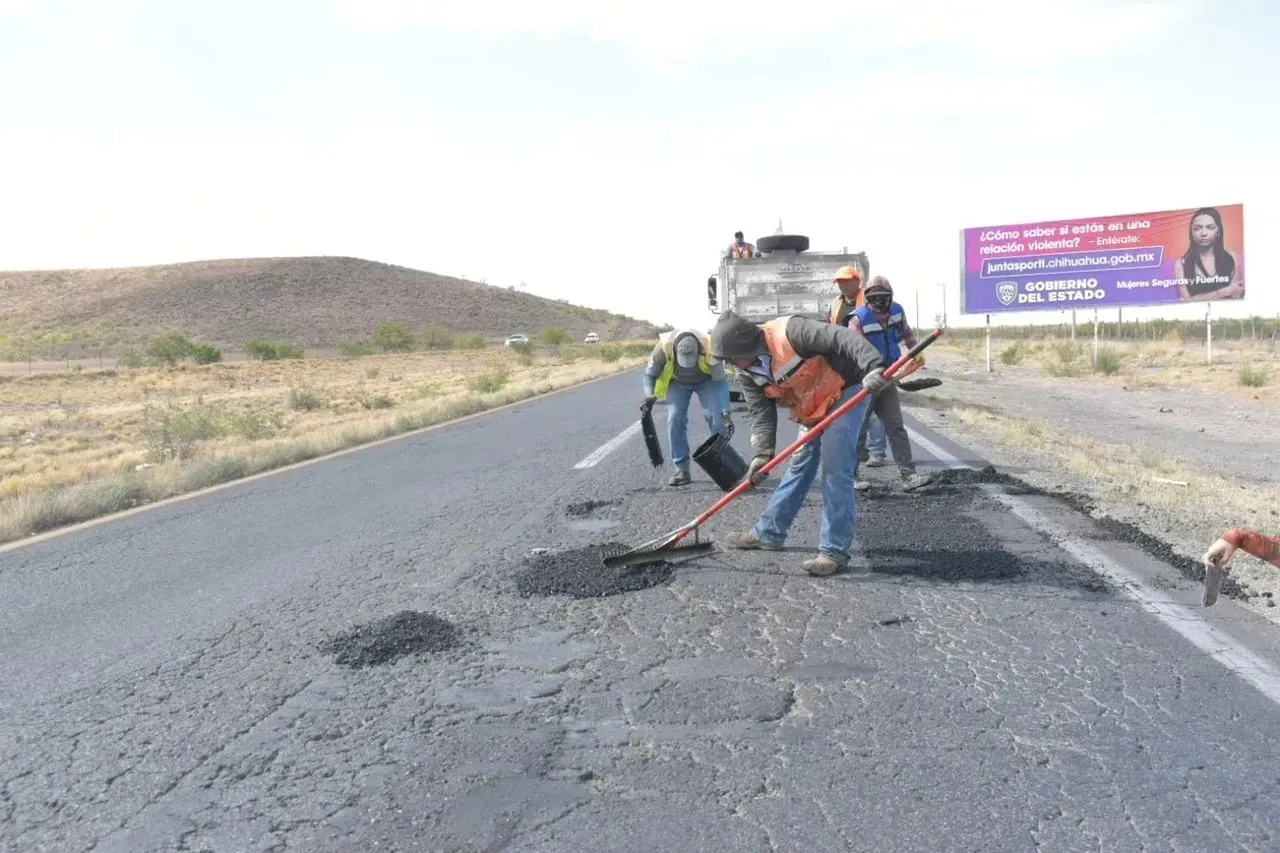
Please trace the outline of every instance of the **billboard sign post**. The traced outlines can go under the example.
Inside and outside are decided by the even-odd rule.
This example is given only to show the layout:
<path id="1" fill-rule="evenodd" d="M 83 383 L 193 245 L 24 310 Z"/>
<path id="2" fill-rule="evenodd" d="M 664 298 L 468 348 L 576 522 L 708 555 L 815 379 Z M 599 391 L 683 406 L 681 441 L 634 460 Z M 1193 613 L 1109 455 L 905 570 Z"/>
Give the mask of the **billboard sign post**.
<path id="1" fill-rule="evenodd" d="M 1167 305 L 1223 299 L 1244 299 L 1243 204 L 963 229 L 961 247 L 963 266 L 961 313 L 982 314 L 1025 311 L 1051 311 Z"/>

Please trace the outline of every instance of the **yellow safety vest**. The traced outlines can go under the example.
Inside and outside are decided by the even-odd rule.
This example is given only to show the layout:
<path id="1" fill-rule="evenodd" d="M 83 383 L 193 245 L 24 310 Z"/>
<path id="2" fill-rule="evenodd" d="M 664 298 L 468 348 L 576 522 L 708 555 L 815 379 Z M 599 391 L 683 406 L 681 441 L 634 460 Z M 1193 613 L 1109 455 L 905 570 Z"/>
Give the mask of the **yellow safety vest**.
<path id="1" fill-rule="evenodd" d="M 839 325 L 842 318 L 853 311 L 865 305 L 865 300 L 862 290 L 860 289 L 853 305 L 851 307 L 842 294 L 837 294 L 830 306 L 829 322 Z"/>
<path id="2" fill-rule="evenodd" d="M 665 357 L 665 364 L 662 372 L 655 382 L 655 394 L 658 399 L 665 400 L 669 385 L 674 376 L 676 365 L 674 349 L 674 342 L 677 332 L 670 332 L 659 335 Z M 709 337 L 694 333 L 701 345 L 702 350 L 699 356 L 698 365 L 701 372 L 710 376 L 712 371 L 712 366 L 708 355 L 710 348 Z M 681 336 L 688 333 L 682 331 Z"/>

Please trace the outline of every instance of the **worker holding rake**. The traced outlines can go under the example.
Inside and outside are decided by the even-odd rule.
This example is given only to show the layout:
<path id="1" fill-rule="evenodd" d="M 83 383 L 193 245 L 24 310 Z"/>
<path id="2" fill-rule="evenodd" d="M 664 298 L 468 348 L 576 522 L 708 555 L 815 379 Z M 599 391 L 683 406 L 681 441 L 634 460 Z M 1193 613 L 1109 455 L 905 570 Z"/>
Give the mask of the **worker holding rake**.
<path id="1" fill-rule="evenodd" d="M 747 475 L 754 486 L 765 478 L 760 470 L 775 455 L 778 406 L 787 408 L 803 430 L 817 425 L 824 417 L 865 388 L 870 396 L 892 384 L 882 374 L 888 365 L 882 353 L 863 336 L 843 326 L 798 316 L 784 316 L 759 326 L 727 311 L 713 329 L 710 340 L 712 357 L 733 363 L 740 369 L 738 380 L 749 408 L 753 457 Z M 828 576 L 849 563 L 856 524 L 856 494 L 853 488 L 858 461 L 856 447 L 869 402 L 865 398 L 794 455 L 766 510 L 751 531 L 730 533 L 726 538 L 732 548 L 780 550 L 813 482 L 821 471 L 823 506 L 818 556 L 802 563 L 810 575 Z"/>

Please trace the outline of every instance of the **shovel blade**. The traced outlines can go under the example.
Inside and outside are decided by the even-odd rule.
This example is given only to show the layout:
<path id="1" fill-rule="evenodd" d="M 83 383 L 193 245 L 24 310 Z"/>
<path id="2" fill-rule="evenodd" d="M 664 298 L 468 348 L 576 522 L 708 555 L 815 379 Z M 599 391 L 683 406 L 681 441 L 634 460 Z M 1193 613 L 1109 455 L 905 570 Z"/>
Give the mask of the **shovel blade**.
<path id="1" fill-rule="evenodd" d="M 913 379 L 907 379 L 898 383 L 898 388 L 903 391 L 913 392 L 935 387 L 942 385 L 942 379 L 935 377 L 922 377 Z"/>
<path id="2" fill-rule="evenodd" d="M 1205 573 L 1202 604 L 1207 607 L 1213 605 L 1219 597 L 1219 593 L 1223 570 L 1217 567 L 1208 567 Z"/>

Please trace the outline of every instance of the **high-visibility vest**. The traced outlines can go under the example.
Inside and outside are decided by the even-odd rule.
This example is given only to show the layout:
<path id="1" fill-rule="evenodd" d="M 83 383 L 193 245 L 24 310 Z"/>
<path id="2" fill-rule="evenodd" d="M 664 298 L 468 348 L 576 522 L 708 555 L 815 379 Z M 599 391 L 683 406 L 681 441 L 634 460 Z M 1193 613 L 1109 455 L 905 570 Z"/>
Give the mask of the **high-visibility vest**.
<path id="1" fill-rule="evenodd" d="M 855 312 L 861 324 L 862 333 L 890 363 L 896 362 L 901 356 L 900 343 L 906 338 L 903 328 L 905 321 L 905 313 L 901 305 L 895 302 L 891 304 L 887 321 L 883 324 L 868 306 L 861 307 Z"/>
<path id="2" fill-rule="evenodd" d="M 829 322 L 843 325 L 842 320 L 852 311 L 865 305 L 865 298 L 860 288 L 852 306 L 847 302 L 843 294 L 838 293 L 831 304 L 829 315 Z"/>
<path id="3" fill-rule="evenodd" d="M 749 258 L 753 256 L 751 245 L 744 243 L 740 248 L 736 242 L 731 244 L 730 248 L 731 256 L 735 258 Z"/>
<path id="4" fill-rule="evenodd" d="M 761 325 L 771 358 L 771 383 L 764 386 L 764 394 L 790 410 L 791 419 L 807 427 L 814 426 L 831 411 L 843 393 L 846 383 L 840 373 L 833 368 L 825 357 L 801 358 L 787 339 L 786 328 L 791 316 L 783 316 Z"/>
<path id="5" fill-rule="evenodd" d="M 655 394 L 658 399 L 665 400 L 669 385 L 674 376 L 676 365 L 674 346 L 676 337 L 691 334 L 697 338 L 701 346 L 698 362 L 698 369 L 709 377 L 713 371 L 709 356 L 710 346 L 709 337 L 693 331 L 673 332 L 660 334 L 660 339 L 665 357 L 664 369 L 655 381 Z"/>

